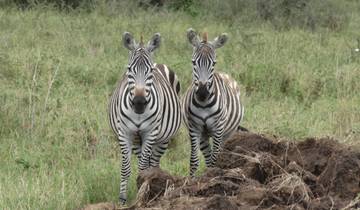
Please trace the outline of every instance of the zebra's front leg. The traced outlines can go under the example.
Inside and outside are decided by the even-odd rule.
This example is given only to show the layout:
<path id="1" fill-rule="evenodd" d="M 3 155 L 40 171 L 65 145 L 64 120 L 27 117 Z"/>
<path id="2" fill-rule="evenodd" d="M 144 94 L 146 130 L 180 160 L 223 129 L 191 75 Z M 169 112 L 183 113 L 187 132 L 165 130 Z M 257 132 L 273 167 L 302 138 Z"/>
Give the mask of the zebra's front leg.
<path id="1" fill-rule="evenodd" d="M 203 133 L 200 139 L 200 149 L 202 152 L 205 159 L 206 166 L 208 167 L 212 167 L 212 150 L 209 141 L 209 136 L 205 133 Z"/>
<path id="2" fill-rule="evenodd" d="M 139 170 L 144 170 L 150 167 L 150 160 L 152 153 L 152 149 L 155 142 L 156 141 L 157 133 L 156 131 L 152 131 L 150 132 L 144 133 L 142 136 L 143 144 L 141 148 L 141 153 L 139 161 Z"/>
<path id="3" fill-rule="evenodd" d="M 195 173 L 199 165 L 199 161 L 198 154 L 200 137 L 201 133 L 197 131 L 198 130 L 190 127 L 189 129 L 189 133 L 191 142 L 191 148 L 190 167 L 190 176 L 193 177 L 195 176 Z"/>
<path id="4" fill-rule="evenodd" d="M 215 136 L 213 136 L 213 150 L 211 158 L 211 166 L 209 167 L 214 167 L 216 163 L 218 156 L 219 152 L 222 150 L 223 144 L 223 138 L 222 134 L 222 133 Z"/>
<path id="5" fill-rule="evenodd" d="M 131 162 L 131 146 L 130 142 L 133 140 L 131 138 L 127 138 L 123 135 L 119 135 L 118 137 L 122 156 L 121 175 L 120 187 L 119 200 L 122 205 L 126 204 L 127 198 L 127 192 L 128 180 L 131 174 L 131 165 L 130 160 Z"/>

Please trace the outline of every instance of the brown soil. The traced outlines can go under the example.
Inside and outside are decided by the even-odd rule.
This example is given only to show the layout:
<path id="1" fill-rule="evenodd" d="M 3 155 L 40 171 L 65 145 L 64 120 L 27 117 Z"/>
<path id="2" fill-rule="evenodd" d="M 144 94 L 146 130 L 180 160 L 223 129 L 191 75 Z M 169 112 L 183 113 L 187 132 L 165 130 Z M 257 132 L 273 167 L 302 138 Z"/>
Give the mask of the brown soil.
<path id="1" fill-rule="evenodd" d="M 230 210 L 235 209 L 245 210 L 258 209 L 277 210 L 288 209 L 301 210 L 356 209 L 360 207 L 360 152 L 341 145 L 334 140 L 329 138 L 316 139 L 310 138 L 298 143 L 289 141 L 279 141 L 275 138 L 270 138 L 251 133 L 237 133 L 225 142 L 224 149 L 220 154 L 215 168 L 209 168 L 199 177 L 193 179 L 186 177 L 175 177 L 159 169 L 154 168 L 140 174 L 137 181 L 139 190 L 136 204 L 126 209 L 179 209 L 183 210 L 198 209 Z"/>

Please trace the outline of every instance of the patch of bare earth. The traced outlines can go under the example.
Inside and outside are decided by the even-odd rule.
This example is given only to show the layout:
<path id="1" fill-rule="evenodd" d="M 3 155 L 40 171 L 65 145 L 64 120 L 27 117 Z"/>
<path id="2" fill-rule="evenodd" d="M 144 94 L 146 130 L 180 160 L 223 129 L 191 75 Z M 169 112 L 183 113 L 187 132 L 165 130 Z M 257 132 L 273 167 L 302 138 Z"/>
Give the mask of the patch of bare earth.
<path id="1" fill-rule="evenodd" d="M 312 210 L 347 210 L 360 208 L 360 152 L 348 148 L 329 138 L 316 139 L 310 138 L 302 142 L 280 141 L 275 138 L 271 138 L 251 133 L 237 133 L 225 142 L 224 149 L 220 154 L 215 168 L 208 168 L 203 175 L 194 179 L 173 176 L 157 168 L 150 169 L 140 174 L 137 181 L 139 190 L 136 203 L 132 206 L 124 209 L 177 209 L 181 210 L 200 209 L 248 210 L 255 209 L 280 210 L 284 209 L 303 210 L 307 209 Z M 96 209 L 110 209 L 106 207 Z"/>

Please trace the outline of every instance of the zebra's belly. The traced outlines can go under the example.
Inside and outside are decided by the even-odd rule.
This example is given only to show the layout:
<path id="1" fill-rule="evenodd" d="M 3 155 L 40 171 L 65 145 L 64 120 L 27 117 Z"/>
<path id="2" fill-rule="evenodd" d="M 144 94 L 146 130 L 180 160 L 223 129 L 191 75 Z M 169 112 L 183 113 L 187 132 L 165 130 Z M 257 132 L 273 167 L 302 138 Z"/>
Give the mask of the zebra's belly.
<path id="1" fill-rule="evenodd" d="M 177 111 L 174 110 L 174 112 L 170 119 L 162 118 L 161 122 L 161 126 L 159 130 L 158 139 L 159 142 L 162 142 L 167 140 L 176 134 L 181 124 L 181 116 L 180 107 L 177 107 Z"/>

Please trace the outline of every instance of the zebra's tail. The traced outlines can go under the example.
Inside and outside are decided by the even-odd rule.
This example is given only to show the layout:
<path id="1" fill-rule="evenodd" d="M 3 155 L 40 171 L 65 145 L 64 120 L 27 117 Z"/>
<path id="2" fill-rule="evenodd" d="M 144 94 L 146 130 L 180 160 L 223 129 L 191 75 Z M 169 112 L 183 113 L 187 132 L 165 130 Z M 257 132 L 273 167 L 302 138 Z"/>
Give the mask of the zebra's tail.
<path id="1" fill-rule="evenodd" d="M 170 84 L 174 91 L 179 95 L 180 89 L 180 83 L 177 76 L 174 71 L 167 67 L 166 65 L 162 64 L 155 64 L 156 69 L 157 68 L 167 81 L 169 81 Z"/>
<path id="2" fill-rule="evenodd" d="M 248 132 L 250 131 L 246 128 L 240 125 L 239 125 L 237 129 L 237 131 L 244 132 Z"/>

